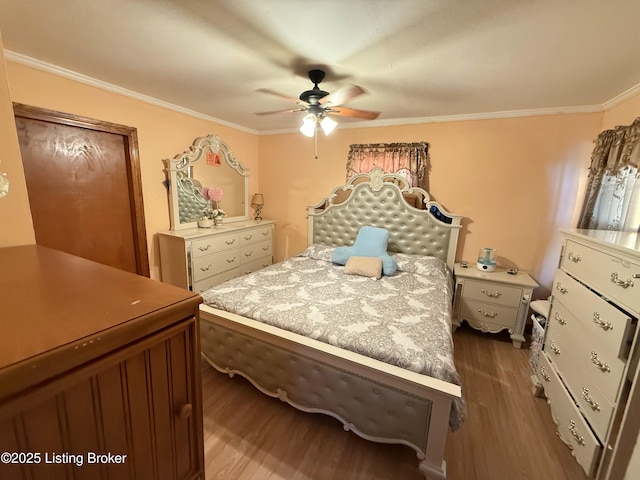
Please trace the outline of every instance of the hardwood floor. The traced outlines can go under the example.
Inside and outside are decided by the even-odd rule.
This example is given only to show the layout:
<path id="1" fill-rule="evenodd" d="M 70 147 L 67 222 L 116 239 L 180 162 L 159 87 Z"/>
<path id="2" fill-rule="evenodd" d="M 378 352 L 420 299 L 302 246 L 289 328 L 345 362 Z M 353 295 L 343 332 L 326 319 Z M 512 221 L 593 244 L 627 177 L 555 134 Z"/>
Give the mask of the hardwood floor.
<path id="1" fill-rule="evenodd" d="M 265 396 L 242 377 L 231 378 L 218 372 L 203 360 L 204 432 L 206 479 L 243 480 L 280 479 L 285 480 L 356 480 L 365 479 L 424 480 L 414 451 L 407 446 L 375 444 L 362 439 L 353 433 L 344 431 L 338 421 L 328 416 L 300 412 L 279 400 Z M 558 436 L 545 399 L 533 397 L 530 385 L 529 351 L 526 344 L 521 350 L 514 349 L 507 334 L 490 335 L 478 333 L 464 324 L 454 334 L 456 364 L 461 376 L 468 409 L 467 421 L 458 431 L 450 433 L 446 447 L 447 476 L 449 480 L 583 480 L 587 478 Z"/>

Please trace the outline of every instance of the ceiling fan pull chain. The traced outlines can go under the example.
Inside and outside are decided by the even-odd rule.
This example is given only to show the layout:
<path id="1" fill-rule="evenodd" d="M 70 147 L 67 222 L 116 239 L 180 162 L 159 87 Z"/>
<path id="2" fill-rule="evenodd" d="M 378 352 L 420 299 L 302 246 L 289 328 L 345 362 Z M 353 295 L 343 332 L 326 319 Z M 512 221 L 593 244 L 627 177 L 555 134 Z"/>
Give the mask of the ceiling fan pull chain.
<path id="1" fill-rule="evenodd" d="M 318 133 L 317 135 L 318 130 L 317 125 L 316 126 L 314 129 L 314 139 L 315 155 L 314 157 L 316 161 L 318 159 L 318 155 L 317 150 L 318 150 L 317 146 L 318 142 L 317 143 Z"/>

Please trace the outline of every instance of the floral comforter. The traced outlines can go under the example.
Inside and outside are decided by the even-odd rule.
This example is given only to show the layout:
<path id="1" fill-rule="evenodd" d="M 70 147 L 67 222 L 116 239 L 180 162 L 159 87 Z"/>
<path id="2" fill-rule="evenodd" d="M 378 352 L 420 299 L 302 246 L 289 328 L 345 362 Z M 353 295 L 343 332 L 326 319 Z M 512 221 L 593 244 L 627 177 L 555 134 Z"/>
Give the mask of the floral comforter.
<path id="1" fill-rule="evenodd" d="M 384 276 L 379 280 L 343 273 L 344 267 L 331 263 L 332 247 L 312 245 L 299 255 L 242 277 L 230 280 L 203 293 L 204 303 L 212 307 L 238 314 L 397 366 L 459 385 L 460 379 L 453 362 L 453 342 L 451 332 L 452 279 L 446 264 L 439 259 L 412 255 L 394 254 L 398 262 L 398 272 L 392 276 Z M 463 421 L 466 411 L 464 400 L 454 402 L 449 425 L 455 430 Z"/>

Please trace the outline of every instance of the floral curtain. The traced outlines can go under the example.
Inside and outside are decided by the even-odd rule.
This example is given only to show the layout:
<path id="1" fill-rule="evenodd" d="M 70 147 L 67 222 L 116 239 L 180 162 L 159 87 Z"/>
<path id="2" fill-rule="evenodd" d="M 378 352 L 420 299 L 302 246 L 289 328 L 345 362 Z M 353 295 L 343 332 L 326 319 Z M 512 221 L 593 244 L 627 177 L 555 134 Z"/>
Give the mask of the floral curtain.
<path id="1" fill-rule="evenodd" d="M 406 177 L 411 186 L 419 186 L 428 191 L 427 173 L 429 144 L 425 142 L 410 143 L 366 144 L 352 144 L 349 151 L 346 169 L 347 173 L 347 180 L 357 174 L 366 173 L 377 167 L 388 173 L 398 173 Z"/>
<path id="2" fill-rule="evenodd" d="M 621 126 L 602 132 L 596 139 L 591 158 L 587 188 L 581 214 L 577 228 L 640 231 L 640 116 L 630 126 Z"/>

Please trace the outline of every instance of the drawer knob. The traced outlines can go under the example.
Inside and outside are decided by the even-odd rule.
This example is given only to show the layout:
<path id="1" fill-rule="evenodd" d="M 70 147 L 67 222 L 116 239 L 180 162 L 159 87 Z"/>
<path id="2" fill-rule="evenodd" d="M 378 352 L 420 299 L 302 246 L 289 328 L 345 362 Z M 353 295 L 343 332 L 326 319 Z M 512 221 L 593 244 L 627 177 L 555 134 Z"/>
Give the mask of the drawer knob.
<path id="1" fill-rule="evenodd" d="M 494 311 L 492 312 L 487 312 L 483 309 L 479 309 L 478 312 L 484 316 L 486 317 L 493 318 L 497 316 L 498 314 L 498 313 Z"/>
<path id="2" fill-rule="evenodd" d="M 251 251 L 249 252 L 245 252 L 245 257 L 249 257 L 253 255 L 252 254 L 253 252 Z"/>
<path id="3" fill-rule="evenodd" d="M 224 242 L 228 245 L 233 245 L 235 243 L 235 239 L 229 239 L 231 240 L 227 240 Z"/>
<path id="4" fill-rule="evenodd" d="M 208 251 L 211 246 L 209 243 L 208 245 L 205 246 L 207 247 L 199 246 L 198 249 L 203 252 Z"/>
<path id="5" fill-rule="evenodd" d="M 603 372 L 610 372 L 610 368 L 607 363 L 601 361 L 598 357 L 598 356 L 597 352 L 593 351 L 591 353 L 591 362 L 598 368 Z"/>
<path id="6" fill-rule="evenodd" d="M 577 263 L 582 260 L 581 259 L 580 255 L 576 255 L 574 256 L 573 252 L 569 252 L 568 257 L 569 260 L 575 263 Z"/>
<path id="7" fill-rule="evenodd" d="M 501 292 L 497 291 L 492 293 L 487 291 L 488 290 L 484 289 L 483 288 L 482 293 L 489 297 L 496 298 L 500 296 L 501 294 Z"/>
<path id="8" fill-rule="evenodd" d="M 208 271 L 211 267 L 211 265 L 209 265 L 205 267 L 203 266 L 200 267 L 200 270 L 204 272 Z"/>
<path id="9" fill-rule="evenodd" d="M 598 402 L 593 400 L 589 395 L 589 391 L 587 387 L 583 387 L 582 393 L 581 395 L 582 397 L 589 406 L 595 411 L 600 411 L 600 408 Z"/>
<path id="10" fill-rule="evenodd" d="M 574 420 L 570 420 L 570 424 L 569 429 L 572 435 L 576 441 L 579 445 L 584 446 L 585 444 L 583 436 L 579 435 L 579 434 L 576 428 Z"/>
<path id="11" fill-rule="evenodd" d="M 631 286 L 632 288 L 634 285 L 634 283 L 630 278 L 625 281 L 619 279 L 618 276 L 618 272 L 613 272 L 615 273 L 611 273 L 611 282 L 625 289 Z"/>
<path id="12" fill-rule="evenodd" d="M 557 347 L 553 341 L 550 341 L 549 343 L 549 347 L 552 352 L 556 355 L 558 355 L 561 353 L 559 348 Z"/>
<path id="13" fill-rule="evenodd" d="M 247 235 L 249 236 L 245 236 L 244 239 L 244 240 L 248 241 L 252 239 L 252 235 Z"/>
<path id="14" fill-rule="evenodd" d="M 544 380 L 548 382 L 550 381 L 550 377 L 546 372 L 545 367 L 541 367 L 540 369 L 540 373 Z"/>
<path id="15" fill-rule="evenodd" d="M 604 330 L 606 331 L 614 329 L 613 328 L 613 324 L 609 321 L 605 322 L 600 319 L 600 315 L 598 312 L 594 312 L 593 319 L 594 323 L 595 323 Z"/>
<path id="16" fill-rule="evenodd" d="M 560 282 L 557 282 L 556 285 L 556 289 L 561 292 L 559 293 L 566 294 L 568 291 L 568 289 L 562 286 Z"/>
<path id="17" fill-rule="evenodd" d="M 235 255 L 233 258 L 230 258 L 226 259 L 227 263 L 234 263 L 236 259 Z"/>
<path id="18" fill-rule="evenodd" d="M 560 325 L 565 325 L 566 323 L 566 321 L 557 311 L 554 316 L 554 317 Z"/>

